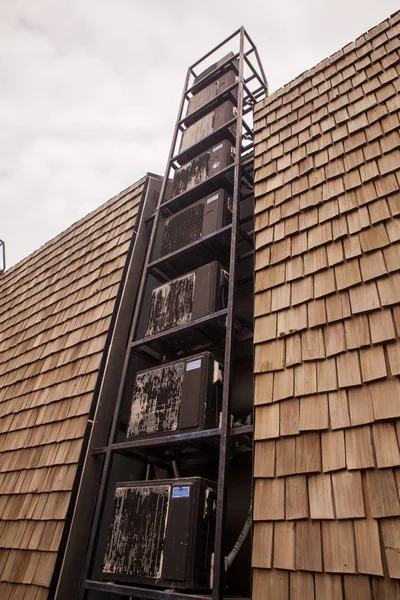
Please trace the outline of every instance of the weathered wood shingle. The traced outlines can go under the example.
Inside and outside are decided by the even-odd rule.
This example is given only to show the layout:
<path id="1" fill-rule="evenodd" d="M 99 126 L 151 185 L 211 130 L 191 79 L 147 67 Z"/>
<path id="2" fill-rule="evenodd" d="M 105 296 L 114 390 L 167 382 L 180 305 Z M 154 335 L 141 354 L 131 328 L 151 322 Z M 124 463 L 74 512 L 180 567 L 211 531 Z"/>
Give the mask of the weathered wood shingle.
<path id="1" fill-rule="evenodd" d="M 145 184 L 144 178 L 78 222 L 5 273 L 0 280 L 0 451 L 0 594 L 2 600 L 14 598 L 42 600 L 46 599 L 60 540 L 102 355 L 119 285 Z"/>
<path id="2" fill-rule="evenodd" d="M 255 459 L 257 536 L 256 555 L 262 557 L 264 539 L 267 561 L 255 560 L 254 598 L 339 599 L 397 597 L 400 574 L 398 557 L 400 458 L 400 350 L 400 160 L 399 112 L 400 68 L 400 12 L 396 14 L 255 106 L 256 239 L 255 330 L 255 379 L 257 395 Z"/>

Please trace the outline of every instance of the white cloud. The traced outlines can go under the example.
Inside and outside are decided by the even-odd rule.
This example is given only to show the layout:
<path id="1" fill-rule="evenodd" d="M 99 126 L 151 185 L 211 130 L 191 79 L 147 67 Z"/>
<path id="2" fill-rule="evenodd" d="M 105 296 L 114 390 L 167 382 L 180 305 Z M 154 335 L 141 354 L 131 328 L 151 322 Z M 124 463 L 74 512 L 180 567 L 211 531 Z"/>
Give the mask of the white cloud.
<path id="1" fill-rule="evenodd" d="M 0 148 L 0 237 L 6 241 L 9 267 L 91 210 L 141 177 L 147 171 L 163 173 L 187 67 L 219 41 L 243 24 L 257 45 L 273 91 L 382 20 L 397 9 L 395 0 L 370 1 L 287 0 L 283 3 L 255 0 L 249 2 L 204 0 L 200 3 L 188 0 L 69 0 L 16 0 L 9 2 L 2 0 L 0 4 L 0 112 L 1 141 Z"/>

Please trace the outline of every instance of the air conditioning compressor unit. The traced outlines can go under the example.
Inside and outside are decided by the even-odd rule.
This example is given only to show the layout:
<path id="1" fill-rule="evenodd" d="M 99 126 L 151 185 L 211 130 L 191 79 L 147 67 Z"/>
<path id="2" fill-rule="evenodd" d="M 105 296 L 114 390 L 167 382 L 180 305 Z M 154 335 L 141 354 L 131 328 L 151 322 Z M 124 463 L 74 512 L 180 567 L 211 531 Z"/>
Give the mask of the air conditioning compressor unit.
<path id="1" fill-rule="evenodd" d="M 189 99 L 187 112 L 187 116 L 191 115 L 195 111 L 208 102 L 212 100 L 217 96 L 235 84 L 237 80 L 236 72 L 232 69 L 231 69 L 207 85 L 202 89 L 198 91 Z M 235 88 L 232 88 L 232 95 L 236 98 L 237 93 Z"/>
<path id="2" fill-rule="evenodd" d="M 127 434 L 128 439 L 162 434 L 166 435 L 176 433 L 215 428 L 219 427 L 219 414 L 221 409 L 222 377 L 222 370 L 220 365 L 208 351 L 193 356 L 170 362 L 138 372 L 136 375 Z"/>
<path id="3" fill-rule="evenodd" d="M 214 544 L 216 501 L 215 484 L 199 477 L 191 477 L 179 479 L 117 483 L 114 498 L 112 518 L 103 565 L 102 574 L 104 579 L 190 590 L 210 588 L 211 560 Z"/>
<path id="4" fill-rule="evenodd" d="M 223 309 L 227 307 L 228 297 L 228 287 L 229 275 L 216 260 L 186 274 L 157 287 L 152 291 L 146 331 L 145 336 L 148 337 L 185 324 Z"/>
<path id="5" fill-rule="evenodd" d="M 172 186 L 172 197 L 175 197 L 188 191 L 217 174 L 230 165 L 234 160 L 235 148 L 228 140 L 224 140 L 216 144 L 207 150 L 198 155 L 175 171 Z"/>
<path id="6" fill-rule="evenodd" d="M 236 109 L 231 101 L 226 101 L 221 104 L 210 111 L 183 131 L 180 146 L 180 152 L 182 152 L 193 146 L 224 125 L 235 118 L 236 114 Z M 235 133 L 235 126 L 233 123 L 231 127 L 233 133 Z"/>
<path id="7" fill-rule="evenodd" d="M 232 199 L 224 189 L 220 189 L 215 192 L 190 205 L 190 206 L 167 218 L 164 223 L 159 250 L 155 252 L 157 258 L 165 256 L 185 247 L 210 234 L 230 223 L 232 215 L 231 208 Z"/>

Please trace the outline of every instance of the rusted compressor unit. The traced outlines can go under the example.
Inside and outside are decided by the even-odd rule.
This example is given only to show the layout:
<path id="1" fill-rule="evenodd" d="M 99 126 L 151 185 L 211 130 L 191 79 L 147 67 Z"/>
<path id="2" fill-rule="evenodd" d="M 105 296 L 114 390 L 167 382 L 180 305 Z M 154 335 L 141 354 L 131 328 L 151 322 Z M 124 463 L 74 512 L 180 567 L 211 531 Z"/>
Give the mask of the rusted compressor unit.
<path id="1" fill-rule="evenodd" d="M 237 76 L 235 68 L 237 69 L 238 62 L 237 60 L 227 65 L 227 71 L 211 81 L 206 77 L 220 65 L 233 56 L 232 52 L 202 72 L 199 76 L 195 78 L 193 83 L 196 87 L 194 92 L 188 103 L 187 115 L 191 115 L 195 111 L 208 102 L 220 94 L 232 87 L 237 82 Z M 231 94 L 236 97 L 237 93 L 234 87 Z"/>
<path id="2" fill-rule="evenodd" d="M 217 174 L 230 165 L 234 160 L 234 146 L 227 140 L 223 140 L 200 154 L 182 166 L 176 169 L 172 185 L 172 198 L 192 189 L 196 186 Z"/>
<path id="3" fill-rule="evenodd" d="M 161 233 L 158 237 L 158 243 L 155 249 L 155 258 L 160 258 L 179 250 L 220 229 L 231 222 L 231 198 L 225 189 L 220 189 L 215 192 L 206 196 L 188 207 L 167 218 L 160 229 Z"/>
<path id="4" fill-rule="evenodd" d="M 224 125 L 235 119 L 236 109 L 231 101 L 226 101 L 210 111 L 183 131 L 180 146 L 180 153 L 199 142 L 212 133 L 219 129 Z M 235 129 L 234 124 L 232 124 L 232 132 Z"/>
<path id="5" fill-rule="evenodd" d="M 216 260 L 193 271 L 172 280 L 167 283 L 157 287 L 153 291 L 151 297 L 148 321 L 145 336 L 151 336 L 178 326 L 184 325 L 190 322 L 223 309 L 227 307 L 228 279 L 228 274 Z"/>
<path id="6" fill-rule="evenodd" d="M 210 589 L 211 561 L 214 543 L 214 528 L 216 505 L 216 492 L 213 484 L 199 477 L 165 480 L 117 483 L 114 498 L 113 514 L 108 539 L 102 574 L 104 578 L 173 588 L 196 589 Z"/>
<path id="7" fill-rule="evenodd" d="M 165 434 L 214 428 L 218 427 L 219 415 L 221 407 L 221 383 L 222 379 L 221 366 L 208 351 L 200 354 L 167 363 L 138 372 L 136 376 L 127 433 L 128 440 L 137 436 L 153 436 L 161 433 Z"/>

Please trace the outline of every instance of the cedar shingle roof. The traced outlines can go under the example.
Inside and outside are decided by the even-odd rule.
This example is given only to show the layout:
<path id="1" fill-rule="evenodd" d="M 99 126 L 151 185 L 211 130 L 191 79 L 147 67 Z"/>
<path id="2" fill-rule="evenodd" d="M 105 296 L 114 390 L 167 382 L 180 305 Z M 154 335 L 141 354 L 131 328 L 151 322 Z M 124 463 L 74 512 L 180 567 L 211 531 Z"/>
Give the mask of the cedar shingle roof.
<path id="1" fill-rule="evenodd" d="M 0 453 L 0 597 L 4 600 L 12 599 L 40 600 L 46 598 L 63 527 L 102 354 L 146 178 L 143 178 L 62 233 L 4 274 L 0 282 Z"/>
<path id="2" fill-rule="evenodd" d="M 400 11 L 257 105 L 255 113 L 256 194 L 255 369 L 256 374 L 254 548 L 254 599 L 314 599 L 394 598 L 400 594 L 400 500 L 400 272 L 400 160 L 399 112 L 400 68 Z"/>

